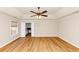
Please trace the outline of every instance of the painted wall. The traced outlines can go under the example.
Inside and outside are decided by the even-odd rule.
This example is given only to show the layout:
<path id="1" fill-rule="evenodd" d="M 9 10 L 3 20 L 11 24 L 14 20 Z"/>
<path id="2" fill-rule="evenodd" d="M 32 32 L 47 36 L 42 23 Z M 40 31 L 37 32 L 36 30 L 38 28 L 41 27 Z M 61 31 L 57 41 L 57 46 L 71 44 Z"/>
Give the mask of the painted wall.
<path id="1" fill-rule="evenodd" d="M 0 28 L 1 26 L 0 31 L 0 47 L 2 47 L 11 42 L 20 36 L 20 33 L 19 33 L 12 35 L 11 34 L 10 30 L 11 22 L 9 21 L 17 21 L 18 23 L 18 20 L 10 16 L 6 15 L 2 13 L 0 13 Z M 19 27 L 19 26 L 18 25 L 18 27 Z M 20 30 L 19 29 L 19 31 L 20 31 Z"/>
<path id="2" fill-rule="evenodd" d="M 58 31 L 59 29 L 59 37 L 72 44 L 77 47 L 79 47 L 79 13 L 75 13 L 77 14 L 73 14 L 71 15 L 58 20 L 59 27 Z"/>
<path id="3" fill-rule="evenodd" d="M 46 20 L 48 21 L 39 21 L 34 23 L 34 36 L 39 37 L 52 37 L 57 35 L 56 31 L 57 33 L 57 26 L 56 21 L 52 20 L 54 21 Z"/>
<path id="4" fill-rule="evenodd" d="M 33 25 L 32 32 L 32 36 L 37 37 L 43 37 L 47 36 L 48 37 L 57 36 L 57 27 L 56 20 L 22 20 L 22 23 L 25 23 L 23 22 L 28 23 L 33 23 L 32 27 Z M 22 29 L 22 33 L 21 31 L 22 37 L 23 37 L 25 33 L 24 33 L 23 29 L 24 31 L 23 27 L 24 28 L 23 24 L 21 28 Z"/>
<path id="5" fill-rule="evenodd" d="M 21 35 L 19 36 L 24 37 L 25 37 L 26 33 L 26 28 L 25 30 L 26 26 L 25 28 L 25 22 L 21 22 L 21 29 L 20 27 L 21 31 L 20 33 Z"/>

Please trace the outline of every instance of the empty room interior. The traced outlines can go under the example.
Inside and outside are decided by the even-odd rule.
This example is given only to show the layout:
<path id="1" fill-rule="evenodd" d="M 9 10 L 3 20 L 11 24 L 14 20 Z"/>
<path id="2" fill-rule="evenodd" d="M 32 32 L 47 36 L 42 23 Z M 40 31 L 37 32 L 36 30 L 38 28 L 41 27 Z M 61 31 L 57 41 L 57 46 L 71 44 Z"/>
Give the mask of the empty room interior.
<path id="1" fill-rule="evenodd" d="M 79 7 L 0 7 L 0 52 L 79 52 Z"/>

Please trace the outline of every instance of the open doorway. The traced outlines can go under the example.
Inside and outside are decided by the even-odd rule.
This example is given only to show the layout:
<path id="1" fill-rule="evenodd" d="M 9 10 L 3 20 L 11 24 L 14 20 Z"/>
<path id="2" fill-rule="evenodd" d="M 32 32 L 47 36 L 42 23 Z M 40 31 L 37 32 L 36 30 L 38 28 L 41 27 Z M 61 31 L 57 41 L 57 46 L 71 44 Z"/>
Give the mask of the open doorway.
<path id="1" fill-rule="evenodd" d="M 31 23 L 25 23 L 25 36 L 31 36 Z"/>

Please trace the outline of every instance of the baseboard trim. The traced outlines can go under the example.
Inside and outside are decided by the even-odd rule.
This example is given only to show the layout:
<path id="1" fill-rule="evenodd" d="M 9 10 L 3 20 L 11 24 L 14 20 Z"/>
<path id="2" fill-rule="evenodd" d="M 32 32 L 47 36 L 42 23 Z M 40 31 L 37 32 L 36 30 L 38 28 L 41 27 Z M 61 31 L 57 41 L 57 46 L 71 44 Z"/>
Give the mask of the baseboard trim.
<path id="1" fill-rule="evenodd" d="M 55 35 L 56 36 L 31 36 L 34 37 L 59 37 Z"/>
<path id="2" fill-rule="evenodd" d="M 15 40 L 22 38 L 20 37 L 17 38 L 8 42 L 0 47 L 1 48 L 2 48 L 10 44 L 11 43 L 17 41 Z"/>
<path id="3" fill-rule="evenodd" d="M 46 38 L 51 37 L 60 38 L 62 40 L 72 45 L 77 48 L 79 48 L 79 47 L 72 43 L 67 40 L 63 40 L 65 39 L 59 36 L 41 36 L 44 37 L 48 37 Z M 14 42 L 18 39 L 22 38 L 24 37 L 19 37 L 15 39 L 8 42 L 2 46 L 0 48 L 2 48 L 13 42 Z M 40 36 L 32 36 L 35 37 L 42 37 Z"/>
<path id="4" fill-rule="evenodd" d="M 74 46 L 74 47 L 79 48 L 78 46 L 67 40 L 64 40 L 64 38 L 58 36 L 58 38 L 59 38 L 68 43 Z"/>

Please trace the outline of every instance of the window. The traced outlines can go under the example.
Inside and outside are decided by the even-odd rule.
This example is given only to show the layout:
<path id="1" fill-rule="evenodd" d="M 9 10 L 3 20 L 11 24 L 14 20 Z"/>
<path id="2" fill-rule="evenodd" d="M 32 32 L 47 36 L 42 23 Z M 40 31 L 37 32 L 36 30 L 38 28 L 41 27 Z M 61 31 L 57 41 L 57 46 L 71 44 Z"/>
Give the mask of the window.
<path id="1" fill-rule="evenodd" d="M 14 35 L 18 33 L 18 22 L 12 21 L 11 20 L 11 25 L 10 29 L 11 31 L 11 35 Z"/>

